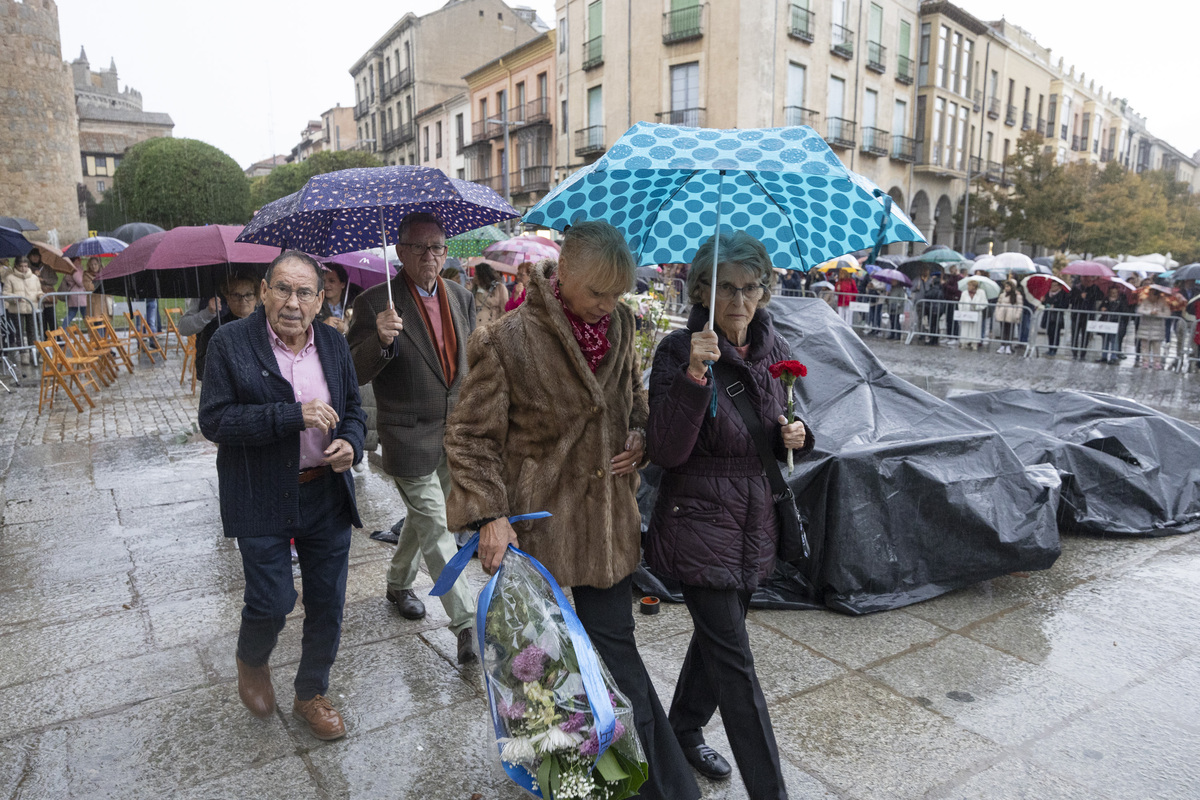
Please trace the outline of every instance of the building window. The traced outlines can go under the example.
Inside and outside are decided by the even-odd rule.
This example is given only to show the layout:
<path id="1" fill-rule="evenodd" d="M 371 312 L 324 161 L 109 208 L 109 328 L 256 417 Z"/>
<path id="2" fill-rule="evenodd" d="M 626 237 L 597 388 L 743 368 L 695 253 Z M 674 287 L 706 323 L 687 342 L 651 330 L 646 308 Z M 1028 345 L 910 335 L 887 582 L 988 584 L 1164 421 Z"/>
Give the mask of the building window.
<path id="1" fill-rule="evenodd" d="M 463 151 L 464 141 L 464 127 L 465 129 L 464 115 L 460 113 L 455 116 L 456 142 L 456 153 Z"/>
<path id="2" fill-rule="evenodd" d="M 96 156 L 95 160 L 96 170 L 95 174 L 100 175 L 107 175 L 107 158 L 103 156 Z"/>
<path id="3" fill-rule="evenodd" d="M 960 86 L 957 92 L 965 97 L 970 95 L 972 82 L 972 63 L 973 41 L 969 39 L 964 39 L 962 46 L 962 54 L 960 76 Z"/>
<path id="4" fill-rule="evenodd" d="M 559 47 L 558 52 L 561 54 L 566 53 L 568 41 L 568 26 L 567 19 L 565 16 L 560 19 L 558 27 Z"/>
<path id="5" fill-rule="evenodd" d="M 569 130 L 568 121 L 568 103 L 565 99 L 561 101 L 560 124 L 560 129 L 565 136 Z"/>
<path id="6" fill-rule="evenodd" d="M 465 180 L 465 169 L 461 168 L 457 170 L 456 176 L 460 180 Z"/>
<path id="7" fill-rule="evenodd" d="M 429 127 L 427 124 L 423 129 L 423 153 L 422 158 L 423 162 L 428 162 L 430 159 L 430 132 Z"/>
<path id="8" fill-rule="evenodd" d="M 968 124 L 968 109 L 966 105 L 961 105 L 958 109 L 958 126 L 957 137 L 955 147 L 955 161 L 954 166 L 959 170 L 965 171 L 966 167 L 965 159 L 967 130 Z"/>
<path id="9" fill-rule="evenodd" d="M 435 125 L 435 157 L 440 159 L 443 155 L 442 134 L 442 121 L 437 121 Z"/>
<path id="10" fill-rule="evenodd" d="M 496 102 L 497 113 L 502 120 L 508 120 L 507 90 L 499 90 L 496 94 L 497 104 Z"/>
<path id="11" fill-rule="evenodd" d="M 930 23 L 922 23 L 921 28 L 921 36 L 919 48 L 919 55 L 918 84 L 923 86 L 928 85 L 929 79 L 930 42 L 931 32 L 931 28 Z"/>
<path id="12" fill-rule="evenodd" d="M 106 182 L 101 180 L 96 182 L 96 188 L 99 193 L 104 193 L 106 190 Z"/>
<path id="13" fill-rule="evenodd" d="M 537 78 L 538 92 L 538 98 L 546 98 L 548 95 L 548 76 L 546 72 L 538 74 Z"/>
<path id="14" fill-rule="evenodd" d="M 670 120 L 673 125 L 699 126 L 699 68 L 698 61 L 671 67 L 670 71 L 671 87 L 671 110 Z"/>
<path id="15" fill-rule="evenodd" d="M 933 164 L 942 164 L 942 151 L 943 133 L 945 122 L 945 108 L 946 102 L 942 97 L 935 98 L 932 126 L 930 156 Z"/>
<path id="16" fill-rule="evenodd" d="M 811 124 L 809 120 L 804 119 L 806 92 L 806 66 L 794 63 L 789 63 L 788 68 L 785 108 L 785 124 L 791 126 Z"/>
<path id="17" fill-rule="evenodd" d="M 587 96 L 588 118 L 588 124 L 593 127 L 603 125 L 604 123 L 602 86 L 596 86 L 588 89 Z"/>
<path id="18" fill-rule="evenodd" d="M 892 131 L 893 135 L 899 135 L 903 136 L 907 135 L 908 124 L 907 109 L 907 104 L 905 100 L 895 99 L 894 106 L 892 124 Z"/>
<path id="19" fill-rule="evenodd" d="M 945 89 L 950 88 L 950 77 L 951 41 L 950 30 L 948 26 L 940 25 L 938 48 L 939 57 L 937 85 Z"/>
<path id="20" fill-rule="evenodd" d="M 82 172 L 84 176 L 90 175 L 88 164 L 88 157 L 82 154 L 81 159 Z"/>

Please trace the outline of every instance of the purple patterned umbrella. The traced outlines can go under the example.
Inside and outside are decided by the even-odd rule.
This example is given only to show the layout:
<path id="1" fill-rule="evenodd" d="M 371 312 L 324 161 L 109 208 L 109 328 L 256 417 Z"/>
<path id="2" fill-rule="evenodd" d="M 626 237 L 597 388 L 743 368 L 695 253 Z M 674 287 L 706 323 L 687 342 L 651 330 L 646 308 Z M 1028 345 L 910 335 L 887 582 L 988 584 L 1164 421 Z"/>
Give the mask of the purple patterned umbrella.
<path id="1" fill-rule="evenodd" d="M 538 236 L 519 236 L 489 245 L 483 252 L 484 257 L 493 261 L 498 261 L 515 267 L 524 262 L 536 263 L 544 259 L 558 260 L 561 249 L 558 244 L 544 237 Z"/>
<path id="2" fill-rule="evenodd" d="M 452 181 L 441 170 L 416 165 L 349 169 L 313 176 L 301 190 L 262 206 L 237 240 L 297 249 L 322 257 L 357 251 L 397 241 L 400 222 L 411 212 L 434 213 L 441 221 L 447 237 L 518 216 L 518 211 L 488 188 L 464 181 Z"/>
<path id="3" fill-rule="evenodd" d="M 873 278 L 891 283 L 900 283 L 906 285 L 911 286 L 912 282 L 910 278 L 898 270 L 894 269 L 883 268 L 876 271 L 872 274 Z"/>
<path id="4" fill-rule="evenodd" d="M 336 263 L 346 269 L 348 282 L 355 284 L 364 289 L 375 286 L 396 275 L 396 269 L 387 263 L 380 257 L 368 251 L 341 254 L 330 257 L 317 257 L 322 264 Z"/>
<path id="5" fill-rule="evenodd" d="M 67 258 L 115 255 L 125 250 L 128 244 L 120 239 L 103 236 L 87 238 L 72 244 L 63 253 Z"/>

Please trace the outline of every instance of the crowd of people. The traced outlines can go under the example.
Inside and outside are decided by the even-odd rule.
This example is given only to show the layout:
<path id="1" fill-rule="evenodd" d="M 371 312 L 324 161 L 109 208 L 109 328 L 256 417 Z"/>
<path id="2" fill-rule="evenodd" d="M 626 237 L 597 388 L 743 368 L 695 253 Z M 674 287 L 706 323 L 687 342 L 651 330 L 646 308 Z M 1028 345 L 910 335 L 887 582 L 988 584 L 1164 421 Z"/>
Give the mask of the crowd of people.
<path id="1" fill-rule="evenodd" d="M 571 595 L 579 617 L 620 690 L 631 700 L 650 775 L 640 797 L 698 799 L 700 793 L 692 768 L 713 781 L 730 777 L 731 764 L 705 742 L 704 729 L 719 708 L 750 798 L 786 798 L 777 748 L 745 624 L 750 595 L 773 567 L 780 525 L 754 436 L 764 436 L 776 457 L 810 452 L 815 438 L 803 421 L 787 422 L 783 385 L 766 368 L 790 355 L 765 308 L 777 283 L 763 243 L 742 232 L 720 234 L 722 261 L 714 276 L 711 240 L 688 272 L 689 324 L 662 340 L 646 392 L 635 346 L 636 319 L 620 298 L 637 285 L 635 262 L 620 232 L 604 222 L 579 222 L 566 233 L 559 260 L 519 266 L 512 288 L 478 264 L 470 289 L 442 271 L 447 249 L 444 228 L 434 214 L 410 214 L 400 226 L 398 278 L 359 293 L 348 312 L 330 304 L 333 288 L 345 291 L 345 282 L 299 251 L 283 252 L 257 284 L 236 275 L 221 287 L 228 316 L 207 337 L 199 417 L 202 433 L 216 443 L 223 532 L 238 541 L 247 585 L 236 652 L 240 699 L 254 715 L 267 716 L 276 706 L 268 659 L 295 601 L 287 544 L 294 540 L 303 584 L 304 633 L 292 711 L 322 740 L 343 737 L 346 725 L 327 694 L 342 625 L 350 527 L 358 524 L 351 465 L 362 460 L 365 424 L 358 385 L 374 387 L 383 470 L 394 480 L 408 510 L 382 592 L 404 619 L 421 619 L 426 609 L 413 590 L 422 558 L 435 581 L 457 550 L 452 531 L 480 530 L 480 564 L 492 574 L 512 543 L 542 562 Z M 661 704 L 634 641 L 632 578 L 644 547 L 656 570 L 679 579 L 695 628 L 669 708 Z M 462 664 L 475 660 L 474 599 L 461 575 L 442 599 Z M 636 496 L 639 469 L 652 461 L 665 468 L 662 490 L 644 543 Z M 738 410 L 721 386 L 729 378 L 744 384 L 754 410 Z M 509 524 L 509 516 L 548 510 L 550 519 Z M 716 306 L 708 308 L 712 282 L 716 282 Z M 193 312 L 216 315 L 221 304 Z"/>

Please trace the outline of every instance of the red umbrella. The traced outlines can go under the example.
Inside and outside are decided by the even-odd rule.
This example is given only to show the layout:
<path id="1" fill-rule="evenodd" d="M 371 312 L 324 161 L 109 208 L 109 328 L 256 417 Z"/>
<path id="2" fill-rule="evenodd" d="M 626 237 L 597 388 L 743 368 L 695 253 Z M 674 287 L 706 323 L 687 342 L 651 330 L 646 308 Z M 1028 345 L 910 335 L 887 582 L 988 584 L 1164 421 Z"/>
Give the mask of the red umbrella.
<path id="1" fill-rule="evenodd" d="M 181 226 L 162 233 L 155 233 L 138 239 L 104 267 L 99 274 L 98 289 L 107 293 L 139 298 L 156 297 L 213 297 L 220 281 L 238 269 L 261 274 L 264 268 L 280 254 L 281 248 L 234 241 L 243 230 L 241 226 L 211 225 L 207 226 Z"/>
<path id="2" fill-rule="evenodd" d="M 1131 293 L 1136 291 L 1137 287 L 1125 280 L 1117 277 L 1112 278 L 1103 278 L 1098 281 L 1098 285 L 1106 292 L 1110 287 L 1115 286 L 1127 293 Z"/>
<path id="3" fill-rule="evenodd" d="M 1065 281 L 1055 276 L 1042 274 L 1038 273 L 1024 278 L 1021 282 L 1027 293 L 1040 301 L 1047 295 L 1052 284 L 1058 284 L 1066 290 L 1070 290 L 1070 285 Z"/>
<path id="4" fill-rule="evenodd" d="M 1109 278 L 1115 277 L 1115 274 L 1111 268 L 1101 263 L 1093 261 L 1074 261 L 1061 271 L 1063 274 Z"/>

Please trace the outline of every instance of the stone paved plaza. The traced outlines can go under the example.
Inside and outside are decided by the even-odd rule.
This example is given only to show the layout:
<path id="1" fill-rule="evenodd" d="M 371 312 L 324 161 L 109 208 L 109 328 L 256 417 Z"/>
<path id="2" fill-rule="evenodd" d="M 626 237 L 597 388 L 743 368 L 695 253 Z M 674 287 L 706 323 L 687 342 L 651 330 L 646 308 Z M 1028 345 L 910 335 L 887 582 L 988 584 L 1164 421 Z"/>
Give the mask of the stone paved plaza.
<path id="1" fill-rule="evenodd" d="M 314 739 L 281 710 L 267 720 L 254 719 L 238 704 L 233 655 L 240 607 L 241 559 L 218 525 L 213 446 L 192 432 L 197 399 L 178 387 L 179 362 L 141 366 L 102 393 L 96 410 L 78 414 L 69 405 L 36 415 L 37 386 L 0 396 L 0 469 L 3 516 L 0 563 L 0 798 L 518 798 L 498 770 L 476 666 L 459 669 L 441 605 L 427 597 L 428 617 L 420 622 L 402 621 L 382 596 L 391 547 L 354 532 L 344 634 L 330 689 L 350 728 L 346 739 L 328 744 Z M 1134 540 L 1064 537 L 1061 560 L 1047 572 L 1011 575 L 897 611 L 856 618 L 825 612 L 753 611 L 749 626 L 793 798 L 1181 798 L 1200 794 L 1200 536 Z M 981 355 L 879 344 L 882 360 L 932 390 L 993 385 L 1096 388 L 1118 379 L 1124 392 L 1195 420 L 1196 377 L 1144 372 L 1115 379 L 1098 364 L 1022 364 Z M 668 605 L 657 618 L 639 618 L 638 639 L 661 696 L 668 701 L 691 628 L 685 608 Z M 356 476 L 366 530 L 388 527 L 403 511 L 395 487 L 373 466 Z M 300 631 L 298 606 L 272 659 L 281 709 L 290 706 Z M 706 798 L 744 798 L 738 776 L 723 786 L 702 782 Z M 726 736 L 715 719 L 708 741 L 728 755 Z M 485 578 L 474 561 L 467 575 L 477 588 Z"/>

